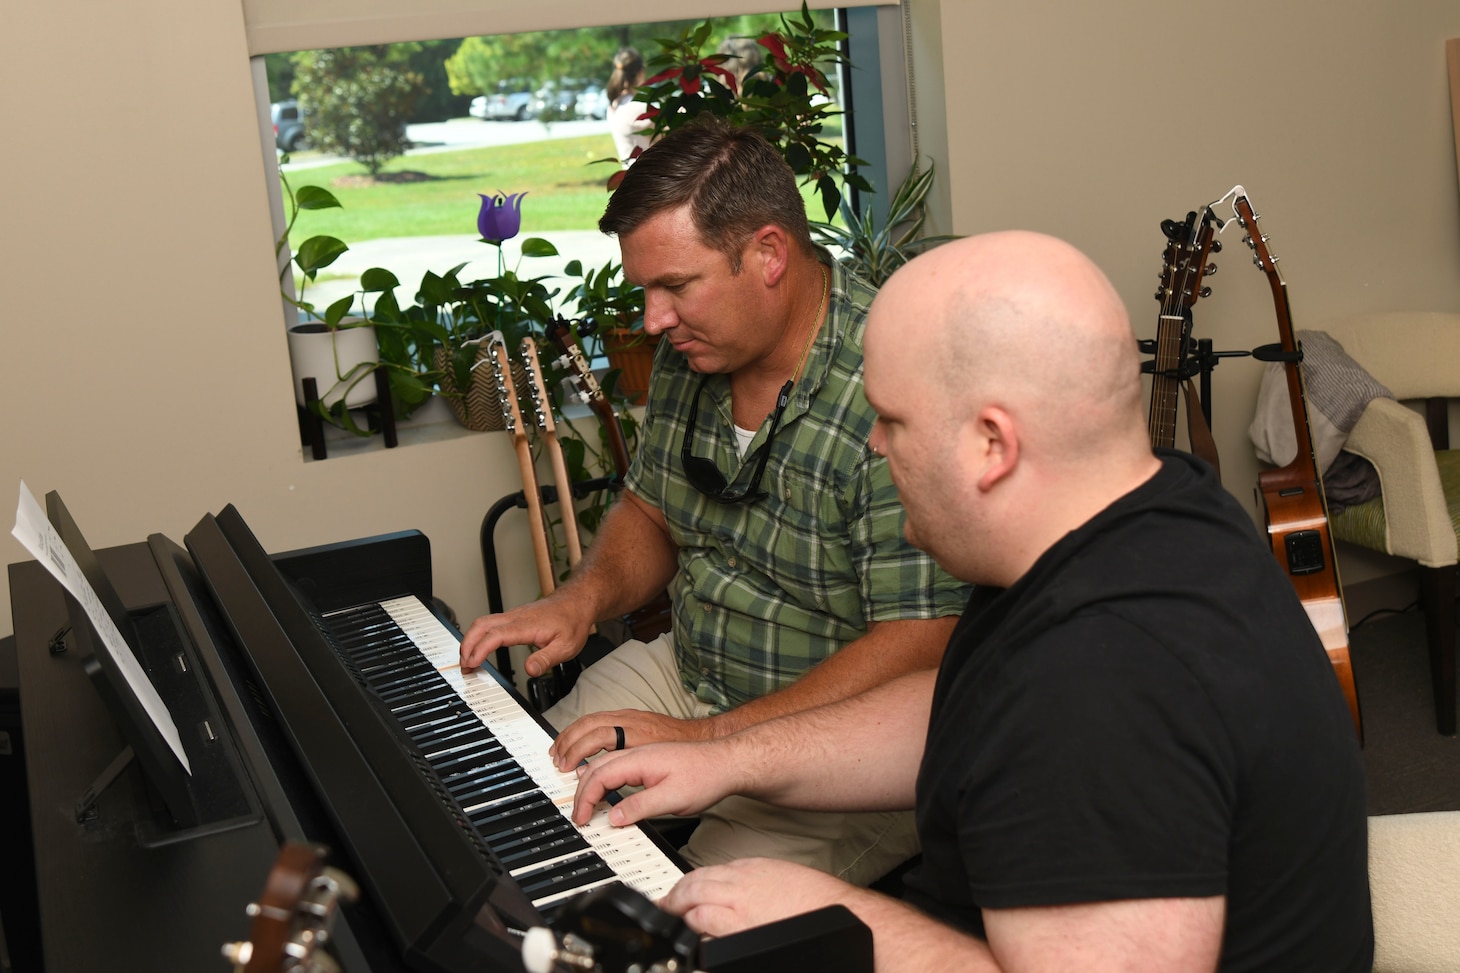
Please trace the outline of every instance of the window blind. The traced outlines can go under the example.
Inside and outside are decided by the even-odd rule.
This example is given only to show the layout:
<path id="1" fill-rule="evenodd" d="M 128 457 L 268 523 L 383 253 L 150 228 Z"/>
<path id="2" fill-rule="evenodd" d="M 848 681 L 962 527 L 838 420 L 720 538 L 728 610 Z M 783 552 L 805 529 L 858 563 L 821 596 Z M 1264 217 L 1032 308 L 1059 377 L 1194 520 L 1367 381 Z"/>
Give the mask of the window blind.
<path id="1" fill-rule="evenodd" d="M 631 5 L 612 5 L 599 0 L 349 0 L 241 0 L 250 55 L 407 41 L 739 15 L 799 9 L 799 0 L 707 0 L 637 0 Z M 811 8 L 862 6 L 897 6 L 897 0 L 808 0 Z"/>

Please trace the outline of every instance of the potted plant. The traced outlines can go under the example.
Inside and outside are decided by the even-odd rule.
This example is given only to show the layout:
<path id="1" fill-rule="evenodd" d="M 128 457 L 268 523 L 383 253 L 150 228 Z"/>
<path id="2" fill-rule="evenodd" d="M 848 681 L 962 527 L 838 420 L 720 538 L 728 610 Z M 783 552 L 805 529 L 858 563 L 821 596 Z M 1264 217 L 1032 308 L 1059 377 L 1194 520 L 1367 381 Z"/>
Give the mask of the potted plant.
<path id="1" fill-rule="evenodd" d="M 492 331 L 500 331 L 513 350 L 525 335 L 541 335 L 555 315 L 552 303 L 558 292 L 546 286 L 547 276 L 525 277 L 506 265 L 501 244 L 520 232 L 522 194 L 498 195 L 483 195 L 477 223 L 483 242 L 496 248 L 498 272 L 492 277 L 464 282 L 459 278 L 465 262 L 441 274 L 426 271 L 411 306 L 402 309 L 393 293 L 400 283 L 391 271 L 373 267 L 361 276 L 361 292 L 378 294 L 369 318 L 380 331 L 379 342 L 383 359 L 389 365 L 393 393 L 406 409 L 413 408 L 436 388 L 445 397 L 460 422 L 473 430 L 503 429 L 500 403 L 491 369 L 476 369 L 486 353 L 479 340 Z M 559 252 L 549 241 L 536 237 L 522 240 L 522 257 L 554 256 Z"/>
<path id="2" fill-rule="evenodd" d="M 585 268 L 576 260 L 566 265 L 565 274 L 578 282 L 568 285 L 564 304 L 571 302 L 575 317 L 592 343 L 592 355 L 602 354 L 609 360 L 610 370 L 604 377 L 606 390 L 610 396 L 618 393 L 631 405 L 643 405 L 659 335 L 648 335 L 643 329 L 644 293 L 642 288 L 629 283 L 623 278 L 621 264 L 611 260 L 598 268 Z"/>
<path id="3" fill-rule="evenodd" d="M 870 209 L 858 216 L 844 198 L 839 208 L 843 223 L 811 222 L 811 229 L 818 242 L 840 251 L 839 261 L 846 267 L 879 289 L 891 274 L 914 256 L 934 246 L 958 238 L 953 235 L 923 236 L 922 232 L 926 219 L 926 197 L 934 181 L 934 164 L 930 161 L 926 170 L 914 166 L 890 201 L 887 216 L 879 229 Z"/>
<path id="4" fill-rule="evenodd" d="M 648 106 L 650 142 L 708 112 L 737 125 L 754 127 L 779 150 L 794 173 L 817 190 L 829 220 L 838 212 L 844 185 L 872 193 L 872 186 L 856 170 L 866 161 L 846 153 L 838 142 L 823 139 L 827 122 L 842 113 L 829 92 L 829 82 L 821 66 L 846 62 L 837 45 L 848 36 L 842 32 L 818 28 L 803 1 L 800 18 L 782 16 L 783 31 L 765 33 L 756 43 L 767 52 L 764 61 L 746 76 L 742 87 L 726 64 L 734 55 L 702 52 L 712 33 L 712 20 L 686 30 L 677 38 L 658 39 L 659 53 L 648 61 L 647 69 L 653 73 L 638 90 L 636 99 Z"/>
<path id="5" fill-rule="evenodd" d="M 281 297 L 296 311 L 296 320 L 288 324 L 287 333 L 297 402 L 333 424 L 359 435 L 370 435 L 356 424 L 350 410 L 375 402 L 376 388 L 370 380 L 380 360 L 375 330 L 362 316 L 352 314 L 354 294 L 333 302 L 321 312 L 303 297 L 309 283 L 315 280 L 320 270 L 330 265 L 349 248 L 340 239 L 320 234 L 304 240 L 296 252 L 289 252 L 289 235 L 301 211 L 338 208 L 341 204 L 328 190 L 308 184 L 295 190 L 281 170 L 281 179 L 290 214 L 285 230 L 276 242 Z M 291 265 L 298 268 L 300 279 L 297 293 L 290 294 L 284 283 Z M 309 377 L 315 379 L 317 398 L 311 401 L 306 396 L 304 383 Z M 280 161 L 287 163 L 287 154 Z"/>

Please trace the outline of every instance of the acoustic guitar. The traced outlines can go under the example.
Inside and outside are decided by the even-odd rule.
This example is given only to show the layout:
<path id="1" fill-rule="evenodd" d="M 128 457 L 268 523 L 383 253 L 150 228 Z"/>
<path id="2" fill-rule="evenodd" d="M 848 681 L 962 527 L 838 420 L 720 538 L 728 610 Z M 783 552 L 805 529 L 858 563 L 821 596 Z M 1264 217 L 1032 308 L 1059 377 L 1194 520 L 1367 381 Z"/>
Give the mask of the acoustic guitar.
<path id="1" fill-rule="evenodd" d="M 330 939 L 332 926 L 341 902 L 353 902 L 358 896 L 358 886 L 347 874 L 325 865 L 326 851 L 322 846 L 288 842 L 280 849 L 258 901 L 247 906 L 247 914 L 252 917 L 249 941 L 224 944 L 222 955 L 234 965 L 235 973 L 338 973 L 340 966 L 325 949 Z"/>
<path id="2" fill-rule="evenodd" d="M 1329 525 L 1325 496 L 1313 449 L 1304 394 L 1300 349 L 1295 339 L 1286 287 L 1244 188 L 1235 188 L 1234 211 L 1246 234 L 1244 241 L 1254 250 L 1254 262 L 1266 275 L 1272 292 L 1279 334 L 1280 359 L 1284 363 L 1297 444 L 1296 457 L 1284 467 L 1260 472 L 1257 485 L 1272 551 L 1292 582 L 1329 657 L 1344 693 L 1359 739 L 1363 739 L 1362 721 L 1349 653 L 1348 628 Z"/>
<path id="3" fill-rule="evenodd" d="M 580 346 L 574 341 L 572 323 L 559 317 L 546 330 L 546 335 L 563 354 L 555 362 L 569 372 L 579 401 L 587 404 L 599 419 L 615 470 L 615 475 L 620 483 L 627 474 L 630 463 L 626 440 L 619 417 L 594 375 Z M 671 607 L 668 595 L 666 590 L 643 606 L 623 616 L 634 637 L 642 641 L 648 641 L 671 628 Z"/>
<path id="4" fill-rule="evenodd" d="M 1162 230 L 1169 240 L 1164 253 L 1160 287 L 1155 294 L 1160 306 L 1151 372 L 1152 378 L 1148 425 L 1152 446 L 1170 448 L 1175 445 L 1178 390 L 1186 377 L 1184 370 L 1192 329 L 1192 307 L 1198 298 L 1209 296 L 1211 288 L 1203 286 L 1204 277 L 1216 268 L 1207 264 L 1209 254 L 1219 251 L 1221 244 L 1213 240 L 1216 218 L 1209 206 L 1201 214 L 1191 211 L 1184 222 L 1163 220 Z"/>
<path id="5" fill-rule="evenodd" d="M 549 549 L 546 524 L 526 425 L 520 410 L 507 347 L 501 331 L 493 331 L 484 338 L 490 353 L 489 362 L 496 380 L 505 428 L 512 437 L 519 465 L 528 515 L 530 534 L 541 595 L 545 596 L 555 591 L 555 574 Z"/>
<path id="6" fill-rule="evenodd" d="M 570 479 L 561 447 L 556 435 L 556 424 L 543 376 L 535 341 L 530 335 L 522 339 L 519 349 L 528 380 L 528 389 L 537 426 L 543 440 L 543 447 L 550 460 L 557 489 L 569 565 L 574 566 L 581 560 L 582 552 Z"/>

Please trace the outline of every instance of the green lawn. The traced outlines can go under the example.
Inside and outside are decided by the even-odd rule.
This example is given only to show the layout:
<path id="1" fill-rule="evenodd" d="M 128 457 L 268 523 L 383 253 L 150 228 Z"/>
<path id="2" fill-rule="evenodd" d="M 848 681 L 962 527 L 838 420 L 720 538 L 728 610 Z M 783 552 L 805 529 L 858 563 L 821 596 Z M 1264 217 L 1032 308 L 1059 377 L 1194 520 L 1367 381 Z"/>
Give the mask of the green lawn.
<path id="1" fill-rule="evenodd" d="M 528 192 L 523 208 L 523 233 L 535 235 L 561 229 L 592 229 L 606 204 L 606 180 L 616 169 L 608 163 L 590 164 L 613 155 L 612 139 L 606 135 L 415 155 L 394 159 L 383 168 L 382 175 L 411 174 L 407 180 L 369 183 L 362 165 L 352 162 L 299 170 L 287 175 L 293 186 L 318 185 L 337 196 L 343 208 L 301 212 L 292 235 L 297 241 L 319 233 L 335 236 L 349 243 L 378 238 L 475 233 L 479 194 Z"/>
<path id="2" fill-rule="evenodd" d="M 404 156 L 387 163 L 382 172 L 383 180 L 370 184 L 364 166 L 351 161 L 288 173 L 292 186 L 318 185 L 337 196 L 343 208 L 301 212 L 291 237 L 297 242 L 319 233 L 337 237 L 349 244 L 377 238 L 466 234 L 475 234 L 480 193 L 529 193 L 523 205 L 523 235 L 536 236 L 558 230 L 594 229 L 607 201 L 606 181 L 615 170 L 613 164 L 596 162 L 614 155 L 611 137 L 604 135 Z M 825 214 L 819 198 L 806 186 L 802 187 L 810 218 L 820 220 Z"/>

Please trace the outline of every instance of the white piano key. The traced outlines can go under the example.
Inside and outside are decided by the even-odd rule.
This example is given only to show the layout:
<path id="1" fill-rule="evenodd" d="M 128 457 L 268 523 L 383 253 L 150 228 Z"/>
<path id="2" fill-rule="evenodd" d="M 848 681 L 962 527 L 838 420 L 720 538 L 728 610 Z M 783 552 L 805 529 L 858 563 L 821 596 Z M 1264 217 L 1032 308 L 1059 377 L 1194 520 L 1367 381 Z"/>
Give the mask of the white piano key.
<path id="1" fill-rule="evenodd" d="M 405 596 L 380 603 L 384 609 L 457 695 L 461 697 L 567 819 L 577 787 L 577 774 L 559 772 L 547 754 L 552 738 L 492 674 L 484 671 L 462 672 L 459 666 L 459 640 L 416 596 Z M 639 827 L 616 828 L 607 823 L 607 803 L 600 804 L 587 824 L 576 829 L 623 882 L 655 901 L 668 892 L 683 874 Z M 534 902 L 540 908 L 613 880 L 606 879 L 552 894 Z M 537 870 L 573 857 L 576 852 L 518 869 L 512 875 Z M 468 808 L 473 811 L 513 798 L 505 797 Z"/>

